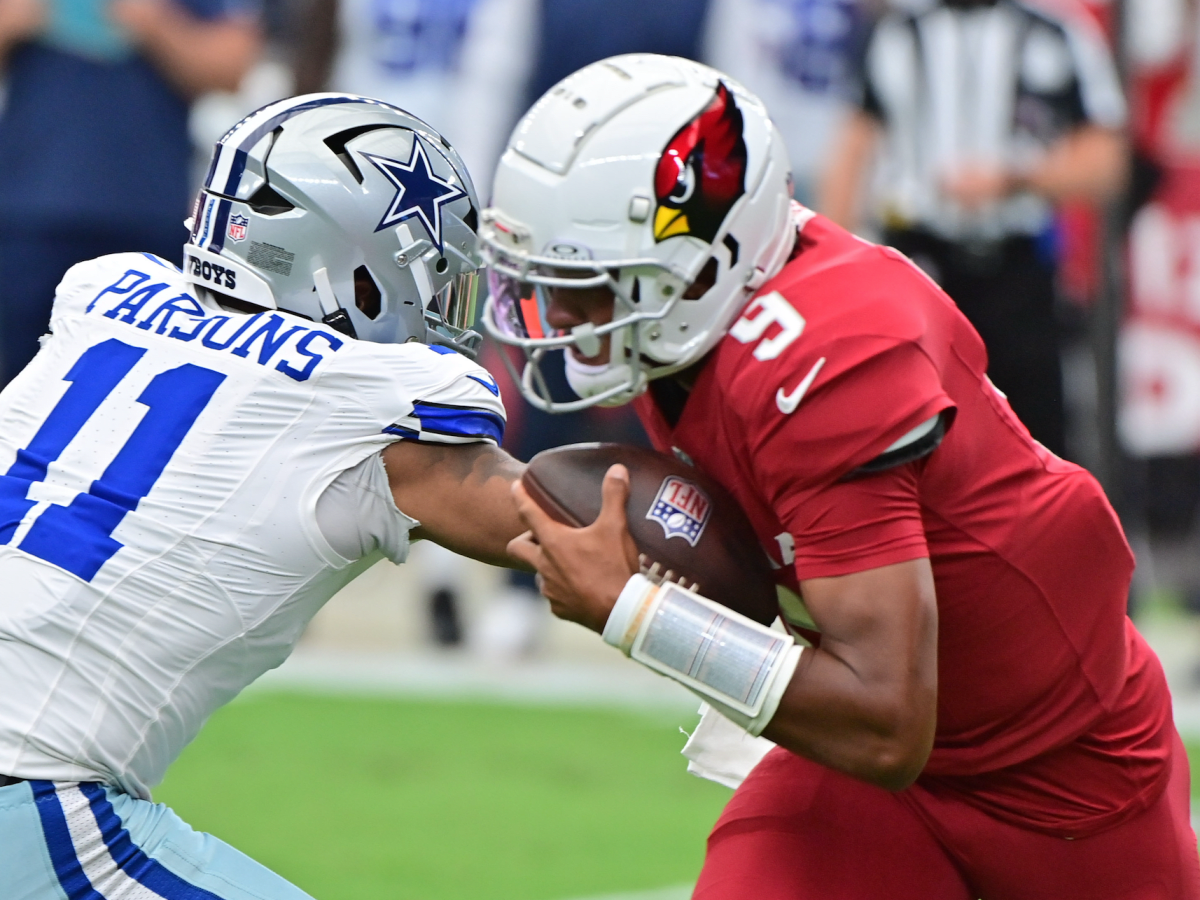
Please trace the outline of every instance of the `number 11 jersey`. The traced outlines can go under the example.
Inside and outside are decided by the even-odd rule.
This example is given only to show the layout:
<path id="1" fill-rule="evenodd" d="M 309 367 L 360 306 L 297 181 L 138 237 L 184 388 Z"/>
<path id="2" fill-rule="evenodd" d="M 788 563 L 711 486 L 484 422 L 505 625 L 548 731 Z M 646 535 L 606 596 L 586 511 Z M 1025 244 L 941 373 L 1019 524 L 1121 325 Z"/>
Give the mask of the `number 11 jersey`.
<path id="1" fill-rule="evenodd" d="M 317 500 L 334 479 L 399 439 L 452 443 L 501 440 L 505 416 L 495 383 L 484 370 L 445 347 L 361 343 L 318 323 L 280 312 L 236 313 L 199 301 L 174 267 L 145 254 L 120 254 L 77 265 L 58 288 L 49 335 L 36 359 L 0 395 L 0 585 L 0 772 L 30 779 L 109 782 L 143 799 L 211 712 L 288 655 L 310 618 L 334 592 L 383 555 L 402 562 L 412 521 L 403 516 L 400 541 L 353 561 L 338 554 L 318 527 Z"/>

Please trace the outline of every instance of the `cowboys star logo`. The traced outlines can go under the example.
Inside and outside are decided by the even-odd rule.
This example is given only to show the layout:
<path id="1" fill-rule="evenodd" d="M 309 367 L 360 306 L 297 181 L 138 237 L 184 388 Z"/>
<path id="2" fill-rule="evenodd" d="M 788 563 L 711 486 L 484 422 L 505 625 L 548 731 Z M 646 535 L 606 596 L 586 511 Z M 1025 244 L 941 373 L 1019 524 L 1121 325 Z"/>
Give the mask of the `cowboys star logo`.
<path id="1" fill-rule="evenodd" d="M 442 249 L 441 219 L 443 206 L 468 195 L 452 179 L 446 181 L 434 174 L 425 145 L 415 133 L 409 160 L 404 162 L 368 153 L 362 153 L 388 180 L 396 189 L 396 193 L 375 230 L 377 232 L 413 217 L 419 218 L 440 253 Z"/>

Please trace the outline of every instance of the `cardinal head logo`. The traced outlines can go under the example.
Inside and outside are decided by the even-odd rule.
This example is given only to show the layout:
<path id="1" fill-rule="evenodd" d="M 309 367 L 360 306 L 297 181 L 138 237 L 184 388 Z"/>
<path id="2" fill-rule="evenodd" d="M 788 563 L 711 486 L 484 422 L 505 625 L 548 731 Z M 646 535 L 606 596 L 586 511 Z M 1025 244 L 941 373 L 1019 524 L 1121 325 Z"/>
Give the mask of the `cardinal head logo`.
<path id="1" fill-rule="evenodd" d="M 731 92 L 724 82 L 719 82 L 713 99 L 674 135 L 662 153 L 655 172 L 655 191 L 658 205 L 653 224 L 655 241 L 660 242 L 674 236 L 692 235 L 711 243 L 722 222 L 736 201 L 744 194 L 747 165 L 747 148 L 743 134 L 744 120 Z"/>

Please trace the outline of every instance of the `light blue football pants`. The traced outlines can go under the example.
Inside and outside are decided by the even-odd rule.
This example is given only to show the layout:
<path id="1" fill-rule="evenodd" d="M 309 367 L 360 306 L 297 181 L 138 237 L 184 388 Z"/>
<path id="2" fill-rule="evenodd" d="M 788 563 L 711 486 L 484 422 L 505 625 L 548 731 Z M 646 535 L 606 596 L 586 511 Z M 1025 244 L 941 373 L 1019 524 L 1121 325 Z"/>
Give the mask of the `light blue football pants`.
<path id="1" fill-rule="evenodd" d="M 4 900 L 269 900 L 312 900 L 308 895 L 263 866 L 213 836 L 193 830 L 166 806 L 132 798 L 119 790 L 93 783 L 58 783 L 31 781 L 0 788 L 0 897 Z"/>

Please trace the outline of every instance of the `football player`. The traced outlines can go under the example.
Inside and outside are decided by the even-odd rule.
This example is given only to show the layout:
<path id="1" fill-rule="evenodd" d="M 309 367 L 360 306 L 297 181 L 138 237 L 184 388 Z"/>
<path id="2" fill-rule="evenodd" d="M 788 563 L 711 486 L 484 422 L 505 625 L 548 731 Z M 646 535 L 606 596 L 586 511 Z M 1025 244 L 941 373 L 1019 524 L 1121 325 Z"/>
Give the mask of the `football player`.
<path id="1" fill-rule="evenodd" d="M 6 900 L 160 898 L 168 900 L 301 900 L 305 894 L 272 872 L 150 802 L 150 790 L 213 711 L 289 654 L 310 618 L 332 594 L 381 557 L 402 563 L 412 540 L 423 536 L 487 561 L 507 562 L 505 543 L 520 531 L 509 487 L 520 467 L 499 449 L 505 415 L 495 380 L 473 362 L 478 200 L 459 155 L 427 124 L 392 106 L 352 95 L 318 94 L 273 103 L 244 119 L 218 142 L 194 215 L 182 269 L 154 256 L 131 253 L 103 257 L 71 268 L 57 290 L 50 331 L 34 361 L 0 394 L 0 894 Z"/>
<path id="2" fill-rule="evenodd" d="M 509 549 L 537 567 L 556 612 L 603 633 L 604 640 L 686 684 L 747 732 L 776 742 L 740 785 L 711 834 L 695 897 L 955 900 L 1049 898 L 1200 898 L 1197 844 L 1189 820 L 1189 774 L 1160 663 L 1124 614 L 1133 560 L 1116 517 L 1094 478 L 1036 444 L 988 379 L 981 340 L 947 297 L 900 253 L 863 241 L 793 202 L 784 146 L 760 101 L 720 73 L 680 59 L 638 55 L 612 58 L 576 72 L 540 99 L 518 125 L 497 171 L 493 207 L 484 211 L 481 234 L 494 283 L 484 322 L 498 338 L 526 352 L 519 383 L 530 402 L 547 409 L 633 402 L 656 446 L 717 478 L 744 507 L 776 568 L 785 636 L 676 585 L 654 583 L 641 574 L 623 516 L 629 474 L 615 466 L 604 483 L 604 509 L 594 525 L 577 530 L 555 523 L 516 486 L 521 512 L 531 530 Z M 541 362 L 562 350 L 578 401 L 557 404 L 545 389 Z"/>

